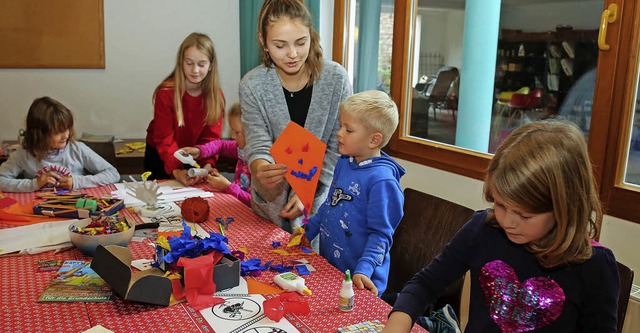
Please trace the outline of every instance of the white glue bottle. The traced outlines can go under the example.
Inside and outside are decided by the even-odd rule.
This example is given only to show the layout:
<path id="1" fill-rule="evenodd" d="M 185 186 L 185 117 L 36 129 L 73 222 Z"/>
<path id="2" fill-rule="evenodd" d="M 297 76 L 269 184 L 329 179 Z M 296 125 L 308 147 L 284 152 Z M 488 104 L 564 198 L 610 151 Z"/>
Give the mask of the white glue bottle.
<path id="1" fill-rule="evenodd" d="M 343 281 L 339 296 L 339 309 L 346 312 L 353 310 L 354 306 L 354 294 L 351 277 L 350 270 L 345 270 L 345 277 Z"/>
<path id="2" fill-rule="evenodd" d="M 286 272 L 275 276 L 274 278 L 274 282 L 283 289 L 289 291 L 295 291 L 303 295 L 311 296 L 312 292 L 305 285 L 305 280 L 301 277 L 291 272 Z"/>

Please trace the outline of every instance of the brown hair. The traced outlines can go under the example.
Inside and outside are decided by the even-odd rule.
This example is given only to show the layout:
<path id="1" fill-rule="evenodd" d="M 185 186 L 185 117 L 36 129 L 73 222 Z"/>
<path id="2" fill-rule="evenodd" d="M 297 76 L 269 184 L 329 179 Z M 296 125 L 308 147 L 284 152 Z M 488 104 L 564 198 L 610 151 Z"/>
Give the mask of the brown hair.
<path id="1" fill-rule="evenodd" d="M 175 67 L 171 74 L 169 74 L 155 90 L 152 98 L 155 104 L 155 98 L 158 91 L 168 89 L 174 89 L 174 106 L 177 120 L 180 127 L 184 126 L 184 116 L 182 106 L 182 98 L 186 90 L 186 81 L 183 67 L 185 51 L 191 47 L 195 47 L 207 56 L 210 62 L 210 70 L 201 83 L 203 96 L 206 103 L 206 114 L 204 120 L 204 125 L 212 125 L 218 122 L 224 111 L 225 103 L 220 87 L 216 53 L 211 39 L 205 34 L 194 32 L 185 38 L 178 49 Z"/>
<path id="2" fill-rule="evenodd" d="M 323 54 L 321 49 L 319 35 L 312 25 L 312 17 L 304 1 L 300 0 L 265 0 L 261 8 L 258 19 L 258 36 L 262 36 L 262 40 L 267 40 L 267 32 L 270 24 L 282 18 L 287 18 L 291 20 L 299 20 L 303 25 L 309 29 L 310 39 L 310 48 L 308 56 L 305 63 L 310 71 L 309 83 L 317 81 L 321 73 L 323 64 L 322 59 Z M 265 48 L 261 46 L 260 50 L 261 54 L 261 63 L 266 67 L 272 67 L 274 63 Z"/>
<path id="3" fill-rule="evenodd" d="M 529 252 L 533 253 L 541 264 L 546 267 L 583 262 L 592 256 L 591 239 L 597 237 L 602 221 L 603 213 L 598 196 L 585 140 L 580 130 L 571 123 L 556 121 L 542 121 L 526 124 L 514 131 L 499 147 L 489 166 L 484 186 L 484 196 L 487 201 L 494 202 L 493 193 L 500 195 L 508 203 L 535 214 L 553 212 L 554 226 L 548 235 L 536 243 L 530 243 L 525 245 Z M 489 224 L 498 225 L 496 219 L 490 219 Z"/>
<path id="4" fill-rule="evenodd" d="M 69 130 L 69 134 L 68 141 L 75 141 L 74 121 L 71 111 L 55 99 L 45 96 L 34 100 L 29 109 L 26 120 L 26 128 L 23 141 L 22 146 L 26 151 L 39 160 L 43 159 L 47 154 L 50 149 L 49 145 L 51 136 Z"/>

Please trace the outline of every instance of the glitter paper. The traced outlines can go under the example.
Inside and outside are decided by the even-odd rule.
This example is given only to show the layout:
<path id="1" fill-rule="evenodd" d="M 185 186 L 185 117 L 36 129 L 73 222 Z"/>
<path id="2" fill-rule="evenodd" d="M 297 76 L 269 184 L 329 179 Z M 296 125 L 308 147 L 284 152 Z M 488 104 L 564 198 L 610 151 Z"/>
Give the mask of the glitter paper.
<path id="1" fill-rule="evenodd" d="M 503 332 L 524 332 L 533 330 L 549 324 L 558 318 L 562 312 L 565 300 L 564 290 L 553 280 L 545 277 L 534 277 L 520 282 L 513 268 L 503 261 L 495 260 L 484 265 L 479 276 L 480 284 L 487 303 L 490 316 Z"/>

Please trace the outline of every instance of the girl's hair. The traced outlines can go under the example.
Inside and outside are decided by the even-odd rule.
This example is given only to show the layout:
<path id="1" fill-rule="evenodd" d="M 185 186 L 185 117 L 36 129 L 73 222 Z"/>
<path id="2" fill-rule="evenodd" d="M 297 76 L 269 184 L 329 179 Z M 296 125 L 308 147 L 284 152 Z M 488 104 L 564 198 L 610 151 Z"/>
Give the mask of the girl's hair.
<path id="1" fill-rule="evenodd" d="M 267 36 L 267 32 L 270 25 L 280 19 L 285 18 L 292 20 L 299 20 L 303 25 L 309 29 L 310 39 L 310 48 L 308 56 L 305 62 L 310 71 L 309 83 L 315 82 L 319 77 L 323 67 L 322 57 L 323 55 L 320 43 L 319 35 L 312 25 L 312 17 L 304 1 L 302 0 L 265 0 L 261 8 L 258 19 L 258 33 L 266 45 Z M 260 47 L 261 57 L 261 63 L 266 67 L 272 67 L 274 63 L 271 58 L 264 45 Z"/>
<path id="2" fill-rule="evenodd" d="M 240 117 L 242 113 L 241 109 L 240 104 L 239 102 L 235 102 L 229 109 L 228 114 L 229 119 L 231 117 Z"/>
<path id="3" fill-rule="evenodd" d="M 34 100 L 29 109 L 26 120 L 26 128 L 22 142 L 22 146 L 26 151 L 39 160 L 43 159 L 51 148 L 49 147 L 51 136 L 69 130 L 69 134 L 68 141 L 75 141 L 74 122 L 72 112 L 55 99 L 48 97 L 42 97 Z"/>
<path id="4" fill-rule="evenodd" d="M 585 140 L 581 131 L 572 123 L 556 121 L 541 121 L 527 124 L 515 130 L 499 147 L 489 166 L 484 186 L 484 196 L 487 201 L 494 202 L 493 193 L 500 195 L 509 204 L 535 214 L 553 212 L 554 226 L 547 236 L 537 242 L 524 245 L 528 251 L 535 255 L 540 264 L 546 267 L 582 262 L 592 257 L 591 239 L 598 236 L 603 216 Z M 497 225 L 495 219 L 490 219 L 489 224 Z"/>
<path id="5" fill-rule="evenodd" d="M 353 116 L 362 122 L 366 129 L 372 132 L 378 132 L 382 134 L 382 141 L 379 148 L 384 147 L 389 141 L 397 127 L 399 120 L 398 110 L 394 101 L 384 92 L 376 90 L 369 90 L 349 96 L 340 106 L 340 112 Z"/>
<path id="6" fill-rule="evenodd" d="M 191 47 L 195 47 L 204 54 L 206 55 L 210 62 L 210 69 L 206 76 L 201 83 L 202 92 L 206 105 L 206 114 L 204 120 L 204 125 L 211 125 L 218 122 L 224 111 L 224 98 L 221 93 L 218 73 L 217 58 L 213 43 L 207 35 L 194 32 L 185 38 L 178 49 L 175 68 L 163 81 L 155 90 L 152 98 L 155 103 L 156 94 L 159 90 L 170 89 L 174 89 L 174 106 L 177 120 L 180 127 L 184 126 L 184 117 L 182 105 L 182 98 L 186 90 L 186 81 L 183 67 L 185 51 Z"/>

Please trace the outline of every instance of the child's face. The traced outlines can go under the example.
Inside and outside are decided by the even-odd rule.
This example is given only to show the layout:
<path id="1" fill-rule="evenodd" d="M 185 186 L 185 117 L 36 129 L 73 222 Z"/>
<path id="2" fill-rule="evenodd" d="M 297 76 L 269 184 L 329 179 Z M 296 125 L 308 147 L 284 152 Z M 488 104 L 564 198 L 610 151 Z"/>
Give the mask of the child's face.
<path id="1" fill-rule="evenodd" d="M 510 240 L 517 244 L 525 244 L 539 241 L 547 235 L 553 229 L 555 222 L 553 211 L 539 214 L 530 213 L 518 207 L 508 204 L 495 192 L 493 193 L 494 203 L 494 211 L 496 219 Z"/>
<path id="2" fill-rule="evenodd" d="M 49 149 L 61 149 L 65 148 L 69 138 L 69 134 L 70 132 L 69 130 L 65 130 L 65 131 L 58 133 L 51 134 L 51 135 L 49 139 Z"/>
<path id="3" fill-rule="evenodd" d="M 232 139 L 233 137 L 236 141 L 239 148 L 244 148 L 246 144 L 243 126 L 241 121 L 241 117 L 239 116 L 231 116 L 233 117 L 229 117 L 229 126 L 230 124 Z"/>
<path id="4" fill-rule="evenodd" d="M 187 86 L 193 86 L 191 87 L 199 86 L 211 69 L 211 63 L 208 57 L 196 47 L 192 46 L 184 51 L 183 69 L 187 82 Z"/>
<path id="5" fill-rule="evenodd" d="M 292 20 L 288 18 L 280 18 L 267 28 L 267 35 L 263 43 L 275 65 L 286 74 L 292 75 L 297 74 L 304 65 L 308 56 L 310 48 L 310 34 L 309 29 L 298 20 Z"/>
<path id="6" fill-rule="evenodd" d="M 357 162 L 376 156 L 380 155 L 379 150 L 373 140 L 374 133 L 371 133 L 364 125 L 361 120 L 345 112 L 341 112 L 340 117 L 340 128 L 337 133 L 338 143 L 338 149 L 340 154 L 351 156 L 355 158 Z"/>

